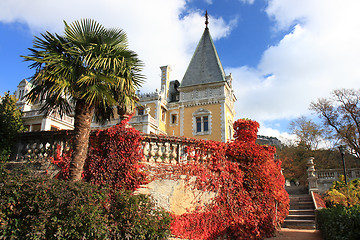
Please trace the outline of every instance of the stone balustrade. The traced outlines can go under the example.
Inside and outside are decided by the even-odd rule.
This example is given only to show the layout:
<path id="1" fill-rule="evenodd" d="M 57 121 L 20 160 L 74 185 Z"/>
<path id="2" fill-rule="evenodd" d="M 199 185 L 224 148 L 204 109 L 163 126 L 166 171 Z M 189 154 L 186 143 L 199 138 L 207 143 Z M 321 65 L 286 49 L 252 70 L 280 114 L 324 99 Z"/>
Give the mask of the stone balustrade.
<path id="1" fill-rule="evenodd" d="M 30 132 L 23 133 L 19 138 L 17 143 L 13 150 L 9 165 L 10 168 L 16 168 L 25 164 L 30 164 L 37 170 L 48 170 L 52 165 L 49 160 L 49 157 L 55 157 L 56 149 L 59 148 L 61 154 L 63 150 L 66 151 L 70 149 L 70 141 L 73 135 L 73 131 L 69 130 L 70 131 L 52 131 Z M 158 135 L 152 134 L 146 134 L 142 133 L 143 138 L 142 145 L 142 149 L 144 157 L 144 162 L 153 163 L 176 164 L 185 162 L 190 160 L 205 161 L 212 154 L 210 150 L 203 152 L 200 147 L 198 147 L 196 140 L 171 136 Z"/>
<path id="2" fill-rule="evenodd" d="M 308 168 L 307 169 L 309 186 L 309 190 L 310 192 L 314 192 L 323 193 L 330 188 L 333 182 L 339 180 L 340 175 L 344 175 L 344 170 L 342 169 L 327 169 L 317 170 L 315 169 L 314 158 L 312 157 L 308 159 L 307 164 Z M 346 172 L 347 178 L 350 180 L 358 178 L 360 178 L 360 168 L 354 168 L 350 169 L 347 169 Z"/>
<path id="3" fill-rule="evenodd" d="M 73 135 L 73 131 L 65 131 L 52 131 L 30 132 L 23 133 L 18 139 L 17 143 L 14 147 L 12 153 L 10 157 L 10 161 L 7 165 L 9 169 L 21 169 L 26 167 L 27 169 L 31 170 L 36 174 L 42 174 L 46 173 L 52 176 L 56 175 L 59 170 L 59 168 L 52 164 L 51 165 L 50 157 L 55 157 L 57 147 L 60 151 L 64 150 L 68 150 L 70 147 L 70 143 L 69 141 Z"/>
<path id="4" fill-rule="evenodd" d="M 343 169 L 328 169 L 324 170 L 318 170 L 316 171 L 316 175 L 318 178 L 319 179 L 327 179 L 338 180 L 340 175 L 344 175 L 344 173 Z M 351 179 L 360 178 L 360 168 L 353 168 L 351 169 L 347 169 L 346 174 L 349 179 Z"/>
<path id="5" fill-rule="evenodd" d="M 134 115 L 129 122 L 130 123 L 146 123 L 150 122 L 151 124 L 156 125 L 157 123 L 155 119 L 149 114 L 145 114 L 143 115 Z"/>
<path id="6" fill-rule="evenodd" d="M 142 134 L 144 138 L 143 143 L 143 153 L 145 162 L 152 162 L 174 164 L 180 163 L 192 160 L 204 161 L 212 155 L 210 150 L 203 152 L 197 145 L 196 139 L 192 141 L 188 139 L 184 142 L 184 138 L 181 138 L 172 136 L 168 136 L 149 134 Z"/>
<path id="7" fill-rule="evenodd" d="M 74 118 L 66 115 L 62 116 L 59 115 L 59 113 L 53 112 L 49 116 L 55 119 L 60 120 L 69 124 L 74 124 Z M 23 118 L 43 117 L 45 115 L 38 110 L 30 110 L 32 111 L 27 111 L 23 112 Z"/>

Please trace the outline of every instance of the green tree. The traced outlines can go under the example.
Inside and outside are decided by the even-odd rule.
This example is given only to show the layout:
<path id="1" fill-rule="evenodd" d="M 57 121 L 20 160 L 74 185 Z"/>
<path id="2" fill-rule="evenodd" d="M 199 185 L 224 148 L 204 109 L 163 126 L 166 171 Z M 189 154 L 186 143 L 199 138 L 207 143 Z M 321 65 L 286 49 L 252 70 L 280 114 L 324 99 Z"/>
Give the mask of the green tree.
<path id="1" fill-rule="evenodd" d="M 310 108 L 312 110 L 319 115 L 320 119 L 322 119 L 325 126 L 327 126 L 332 132 L 334 138 L 342 139 L 342 142 L 346 143 L 351 150 L 352 154 L 353 154 L 358 158 L 360 158 L 360 90 L 348 89 L 337 89 L 332 92 L 332 96 L 329 98 L 321 98 L 316 101 L 311 103 Z"/>
<path id="2" fill-rule="evenodd" d="M 11 149 L 16 140 L 17 135 L 25 130 L 21 116 L 23 115 L 16 105 L 16 101 L 15 95 L 10 95 L 7 91 L 2 98 L 0 95 L 0 155 L 0 160 L 3 161 L 7 160 L 11 152 Z"/>
<path id="3" fill-rule="evenodd" d="M 126 34 L 120 29 L 107 29 L 92 19 L 76 21 L 69 25 L 65 22 L 64 36 L 48 33 L 41 34 L 42 38 L 35 37 L 33 48 L 30 48 L 31 54 L 23 57 L 28 61 L 32 61 L 31 68 L 35 68 L 36 72 L 32 79 L 33 89 L 27 94 L 27 98 L 30 102 L 43 101 L 41 111 L 48 114 L 55 110 L 61 115 L 74 113 L 74 130 L 73 153 L 70 166 L 70 179 L 74 181 L 80 180 L 85 160 L 87 156 L 91 120 L 104 121 L 109 120 L 112 116 L 114 108 L 118 108 L 119 112 L 123 113 L 132 108 L 137 100 L 135 93 L 143 81 L 141 73 L 142 63 L 138 58 L 136 53 L 128 49 Z"/>

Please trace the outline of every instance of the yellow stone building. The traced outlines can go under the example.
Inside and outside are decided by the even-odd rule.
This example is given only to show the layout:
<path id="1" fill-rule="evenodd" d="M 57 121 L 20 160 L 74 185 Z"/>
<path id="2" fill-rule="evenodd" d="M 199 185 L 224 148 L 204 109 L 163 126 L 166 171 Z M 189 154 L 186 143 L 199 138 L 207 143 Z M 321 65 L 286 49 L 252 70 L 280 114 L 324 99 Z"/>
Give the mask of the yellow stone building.
<path id="1" fill-rule="evenodd" d="M 161 66 L 161 89 L 151 93 L 138 94 L 139 99 L 139 103 L 135 113 L 129 123 L 138 130 L 147 133 L 163 134 L 173 136 L 181 136 L 220 141 L 224 142 L 232 138 L 233 132 L 232 126 L 235 114 L 234 107 L 234 103 L 236 100 L 232 87 L 232 78 L 231 74 L 226 76 L 215 47 L 207 25 L 181 82 L 177 80 L 170 81 L 170 74 L 171 70 L 170 66 Z M 24 113 L 23 119 L 29 131 L 73 129 L 73 124 L 74 120 L 72 116 L 65 116 L 61 117 L 53 113 L 49 117 L 44 117 L 39 111 L 41 104 L 32 105 L 26 102 L 23 97 L 31 88 L 31 83 L 23 79 L 19 85 L 15 95 L 19 98 L 18 105 Z M 119 118 L 115 110 L 114 119 L 103 125 L 92 123 L 92 129 L 111 127 L 119 122 Z"/>
<path id="2" fill-rule="evenodd" d="M 138 130 L 147 133 L 164 134 L 174 136 L 181 136 L 220 141 L 226 141 L 232 138 L 233 132 L 232 126 L 235 114 L 234 107 L 234 103 L 236 100 L 232 87 L 232 78 L 231 74 L 226 76 L 207 26 L 206 27 L 181 82 L 175 80 L 170 82 L 170 74 L 171 70 L 170 66 L 166 66 L 160 67 L 161 71 L 161 89 L 151 93 L 139 94 L 139 105 L 134 116 L 129 123 Z"/>

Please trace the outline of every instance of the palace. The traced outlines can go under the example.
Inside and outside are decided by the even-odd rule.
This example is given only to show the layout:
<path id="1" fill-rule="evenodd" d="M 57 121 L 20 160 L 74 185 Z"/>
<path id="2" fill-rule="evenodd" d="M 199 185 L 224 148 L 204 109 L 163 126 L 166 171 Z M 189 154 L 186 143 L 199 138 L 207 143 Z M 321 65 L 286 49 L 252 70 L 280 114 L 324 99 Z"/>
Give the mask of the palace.
<path id="1" fill-rule="evenodd" d="M 220 141 L 224 142 L 232 138 L 233 132 L 233 124 L 235 113 L 234 108 L 234 104 L 236 100 L 232 86 L 232 76 L 225 74 L 207 25 L 208 23 L 206 16 L 206 27 L 199 42 L 181 82 L 177 80 L 170 80 L 171 66 L 161 66 L 161 89 L 151 93 L 138 94 L 139 100 L 136 110 L 129 123 L 134 128 L 145 133 L 163 134 L 173 136 L 182 136 L 194 138 Z M 16 92 L 16 96 L 19 100 L 18 104 L 21 108 L 24 114 L 23 119 L 29 131 L 73 129 L 73 118 L 69 116 L 65 116 L 61 117 L 55 114 L 45 117 L 39 113 L 40 105 L 30 105 L 23 100 L 23 96 L 31 89 L 31 83 L 23 79 L 20 83 Z M 119 122 L 119 118 L 116 115 L 113 120 L 106 123 L 106 125 L 92 124 L 92 128 L 102 128 L 112 126 Z"/>

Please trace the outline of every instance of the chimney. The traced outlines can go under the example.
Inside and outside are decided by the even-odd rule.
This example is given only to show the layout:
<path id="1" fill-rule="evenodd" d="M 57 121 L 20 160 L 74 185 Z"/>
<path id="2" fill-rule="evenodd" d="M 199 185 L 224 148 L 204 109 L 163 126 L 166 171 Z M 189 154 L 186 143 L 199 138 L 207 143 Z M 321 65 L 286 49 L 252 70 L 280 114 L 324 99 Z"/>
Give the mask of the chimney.
<path id="1" fill-rule="evenodd" d="M 168 95 L 170 79 L 170 75 L 171 69 L 170 65 L 168 65 L 160 67 L 161 71 L 161 93 L 165 93 L 164 94 L 165 99 L 167 99 Z"/>

